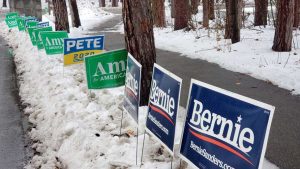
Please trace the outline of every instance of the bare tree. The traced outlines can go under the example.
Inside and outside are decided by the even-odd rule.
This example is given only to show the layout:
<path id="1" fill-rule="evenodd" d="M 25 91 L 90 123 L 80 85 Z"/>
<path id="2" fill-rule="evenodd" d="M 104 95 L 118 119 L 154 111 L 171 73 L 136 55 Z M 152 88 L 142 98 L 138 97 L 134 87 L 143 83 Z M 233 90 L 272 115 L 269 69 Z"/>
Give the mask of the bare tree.
<path id="1" fill-rule="evenodd" d="M 203 2 L 203 27 L 204 27 L 208 28 L 209 26 L 209 15 L 210 11 L 209 13 L 210 9 L 209 4 L 209 0 L 205 0 L 201 1 Z"/>
<path id="2" fill-rule="evenodd" d="M 211 20 L 215 19 L 215 14 L 214 7 L 215 3 L 214 0 L 209 0 L 209 19 Z"/>
<path id="3" fill-rule="evenodd" d="M 275 34 L 273 45 L 272 49 L 275 51 L 291 51 L 292 45 L 292 39 L 293 35 L 292 34 L 293 30 L 294 16 L 294 0 L 278 0 L 277 5 L 278 10 L 277 14 L 277 18 Z"/>
<path id="4" fill-rule="evenodd" d="M 3 3 L 2 7 L 7 7 L 7 0 L 3 0 Z"/>
<path id="5" fill-rule="evenodd" d="M 255 0 L 255 13 L 254 26 L 268 25 L 267 24 L 268 8 L 268 0 Z"/>
<path id="6" fill-rule="evenodd" d="M 175 19 L 174 30 L 177 30 L 185 28 L 188 26 L 188 22 L 190 18 L 189 5 L 189 0 L 174 0 L 175 12 Z"/>
<path id="7" fill-rule="evenodd" d="M 300 16 L 300 0 L 295 0 L 294 11 L 294 20 L 293 27 L 298 27 L 299 26 Z"/>
<path id="8" fill-rule="evenodd" d="M 151 7 L 150 0 L 124 0 L 123 3 L 123 18 L 125 35 L 126 49 L 141 63 L 142 67 L 142 71 L 141 94 L 141 105 L 147 105 L 148 101 L 151 84 L 153 65 L 156 60 L 156 53 L 154 41 L 153 28 L 153 21 L 151 11 Z"/>
<path id="9" fill-rule="evenodd" d="M 171 0 L 171 18 L 175 18 L 175 0 Z"/>
<path id="10" fill-rule="evenodd" d="M 99 0 L 99 6 L 101 7 L 105 7 L 106 5 L 106 0 Z"/>
<path id="11" fill-rule="evenodd" d="M 78 8 L 76 0 L 68 0 L 69 4 L 70 11 L 72 20 L 72 26 L 77 28 L 81 26 L 81 23 L 79 15 Z"/>
<path id="12" fill-rule="evenodd" d="M 236 43 L 240 41 L 240 35 L 241 17 L 241 7 L 242 1 L 240 0 L 225 0 L 226 10 L 226 18 L 225 35 L 225 39 L 231 39 L 232 43 Z"/>
<path id="13" fill-rule="evenodd" d="M 65 0 L 52 0 L 54 8 L 55 23 L 55 27 L 56 31 L 63 30 L 70 32 L 69 31 L 69 27 L 68 16 L 66 2 Z"/>
<path id="14" fill-rule="evenodd" d="M 191 0 L 191 10 L 192 14 L 197 14 L 198 12 L 199 0 Z"/>
<path id="15" fill-rule="evenodd" d="M 164 0 L 153 0 L 152 2 L 152 6 L 154 25 L 158 27 L 164 27 L 166 26 L 165 17 L 165 13 Z"/>
<path id="16" fill-rule="evenodd" d="M 118 7 L 118 0 L 112 0 L 112 7 Z"/>

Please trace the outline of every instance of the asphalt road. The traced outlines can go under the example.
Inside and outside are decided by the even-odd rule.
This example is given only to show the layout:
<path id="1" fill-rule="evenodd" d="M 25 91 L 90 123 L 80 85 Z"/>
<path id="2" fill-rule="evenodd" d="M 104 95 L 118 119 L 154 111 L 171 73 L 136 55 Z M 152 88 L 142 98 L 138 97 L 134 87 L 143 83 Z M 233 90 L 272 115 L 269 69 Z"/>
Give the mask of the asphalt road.
<path id="1" fill-rule="evenodd" d="M 26 154 L 24 141 L 25 139 L 23 129 L 23 124 L 22 115 L 19 109 L 18 104 L 18 92 L 16 83 L 15 72 L 14 74 L 15 69 L 13 59 L 9 54 L 8 50 L 8 46 L 6 46 L 6 43 L 2 37 L 0 37 L 0 64 L 1 62 L 0 71 L 0 169 L 19 169 L 23 168 L 26 158 L 25 154 Z"/>
<path id="2" fill-rule="evenodd" d="M 294 96 L 287 90 L 279 88 L 270 83 L 253 78 L 247 75 L 226 70 L 212 63 L 198 59 L 191 59 L 180 55 L 182 54 L 157 49 L 157 63 L 174 73 L 183 79 L 183 85 L 181 97 L 181 105 L 185 107 L 186 105 L 190 80 L 192 78 L 220 87 L 225 89 L 275 106 L 276 108 L 271 129 L 266 155 L 266 158 L 283 169 L 300 169 L 300 96 Z M 106 23 L 100 24 L 96 27 L 90 30 L 90 35 L 102 34 L 106 34 L 106 46 L 107 50 L 117 49 L 125 47 L 124 42 L 124 36 L 119 33 L 107 32 L 105 30 L 112 30 L 113 27 L 121 22 L 121 16 L 116 16 Z"/>

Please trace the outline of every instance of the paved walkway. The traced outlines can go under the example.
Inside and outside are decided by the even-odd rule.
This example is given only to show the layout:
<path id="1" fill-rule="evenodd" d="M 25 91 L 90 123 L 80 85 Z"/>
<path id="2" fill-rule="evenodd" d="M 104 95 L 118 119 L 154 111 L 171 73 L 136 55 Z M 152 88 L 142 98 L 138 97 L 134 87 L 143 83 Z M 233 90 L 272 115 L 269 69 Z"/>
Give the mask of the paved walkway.
<path id="1" fill-rule="evenodd" d="M 21 113 L 18 107 L 18 98 L 17 100 L 18 93 L 14 71 L 15 68 L 13 62 L 13 58 L 9 56 L 8 47 L 2 37 L 0 37 L 0 64 L 1 62 L 0 71 L 0 169 L 19 169 L 23 168 L 25 160 L 24 138 L 22 120 Z"/>
<path id="2" fill-rule="evenodd" d="M 181 98 L 181 105 L 185 107 L 188 94 L 188 90 L 191 78 L 193 78 L 246 96 L 276 106 L 275 114 L 272 125 L 267 149 L 266 158 L 277 165 L 282 169 L 300 169 L 300 96 L 292 96 L 289 91 L 280 88 L 264 81 L 258 80 L 244 74 L 232 72 L 222 68 L 215 64 L 198 59 L 192 59 L 182 56 L 178 53 L 170 52 L 157 49 L 157 62 L 183 79 L 183 86 Z M 92 29 L 90 34 L 106 34 L 106 48 L 109 50 L 121 48 L 125 48 L 124 41 L 124 36 L 119 33 L 103 32 L 104 31 L 111 28 L 115 25 L 119 24 L 122 20 L 120 15 L 111 19 L 108 24 L 104 23 L 93 29 Z"/>

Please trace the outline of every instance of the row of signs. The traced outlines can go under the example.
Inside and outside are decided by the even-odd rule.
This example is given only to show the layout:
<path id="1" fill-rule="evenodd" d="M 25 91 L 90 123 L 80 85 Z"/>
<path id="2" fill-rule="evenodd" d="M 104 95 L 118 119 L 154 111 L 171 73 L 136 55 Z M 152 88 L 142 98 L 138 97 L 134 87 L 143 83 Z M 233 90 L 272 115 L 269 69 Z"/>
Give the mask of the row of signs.
<path id="1" fill-rule="evenodd" d="M 216 87 L 196 80 L 192 79 L 190 87 L 185 123 L 183 127 L 180 149 L 180 157 L 196 168 L 225 169 L 261 169 L 265 152 L 272 119 L 275 107 L 260 102 Z M 64 54 L 64 65 L 78 64 L 84 62 L 86 69 L 87 85 L 89 89 L 100 89 L 125 86 L 124 97 L 124 108 L 138 124 L 139 120 L 139 109 L 142 72 L 142 65 L 130 54 L 124 49 L 112 51 L 104 52 L 104 36 L 99 36 L 80 38 L 68 38 L 67 32 L 53 32 L 49 25 L 40 23 L 33 24 L 29 21 L 24 23 L 32 40 L 32 44 L 41 49 L 45 48 L 47 54 Z M 146 131 L 159 141 L 172 155 L 174 154 L 175 136 L 178 131 L 176 127 L 182 83 L 182 79 L 157 64 L 154 64 L 153 71 L 146 122 Z"/>
<path id="2" fill-rule="evenodd" d="M 265 152 L 271 124 L 275 108 L 269 105 L 225 90 L 196 80 L 192 79 L 189 91 L 189 96 L 186 111 L 186 117 L 182 133 L 180 147 L 180 157 L 196 168 L 225 169 L 261 169 L 263 162 Z M 155 138 L 173 155 L 175 142 L 176 126 L 182 81 L 180 78 L 158 65 L 154 64 L 151 88 L 150 91 L 148 110 L 146 120 L 146 131 Z M 139 96 L 141 77 L 141 66 L 129 53 L 127 65 L 124 105 L 125 110 L 132 116 L 134 120 L 138 123 Z"/>

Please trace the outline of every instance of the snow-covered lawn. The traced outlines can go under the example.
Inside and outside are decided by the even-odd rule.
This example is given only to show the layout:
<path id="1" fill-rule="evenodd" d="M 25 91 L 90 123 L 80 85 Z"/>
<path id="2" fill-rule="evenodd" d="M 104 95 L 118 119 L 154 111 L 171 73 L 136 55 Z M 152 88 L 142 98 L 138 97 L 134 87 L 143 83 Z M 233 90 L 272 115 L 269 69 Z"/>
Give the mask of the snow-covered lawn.
<path id="1" fill-rule="evenodd" d="M 9 30 L 2 21 L 0 33 L 14 49 L 15 59 L 20 85 L 20 94 L 23 104 L 27 105 L 25 111 L 34 127 L 29 133 L 34 143 L 33 147 L 37 152 L 25 168 L 30 169 L 52 169 L 57 168 L 82 169 L 141 168 L 135 165 L 136 137 L 136 126 L 129 116 L 125 114 L 123 123 L 122 136 L 118 137 L 122 110 L 120 108 L 123 101 L 123 87 L 109 90 L 88 91 L 86 83 L 85 72 L 83 65 L 63 67 L 62 55 L 47 56 L 44 51 L 39 51 L 31 45 L 29 36 L 23 32 L 18 32 L 16 28 Z M 252 59 L 247 59 L 252 53 L 247 53 L 249 49 L 241 42 L 242 47 L 234 45 L 229 53 L 227 45 L 223 46 L 220 41 L 221 51 L 216 51 L 214 38 L 201 38 L 196 40 L 193 32 L 186 33 L 181 31 L 174 32 L 169 29 L 155 30 L 156 35 L 156 45 L 161 48 L 178 51 L 191 57 L 213 58 L 215 62 L 225 60 L 223 65 L 228 66 L 229 63 L 240 65 L 235 70 L 249 66 L 245 62 Z M 146 136 L 145 148 L 142 168 L 149 169 L 160 168 L 165 169 L 170 168 L 171 158 L 158 142 Z M 85 30 L 108 19 L 112 14 L 101 13 L 94 17 L 83 17 L 83 29 L 72 29 L 70 36 L 83 36 Z M 139 146 L 138 163 L 140 163 L 146 107 L 140 107 Z M 280 65 L 269 61 L 266 65 L 267 58 L 260 56 L 262 61 L 252 61 L 249 65 L 257 66 L 257 69 L 267 69 L 271 64 Z M 254 49 L 256 44 L 258 52 L 264 51 L 264 41 L 254 41 L 255 45 L 249 38 L 249 45 Z M 184 108 L 180 108 L 180 116 L 178 120 L 178 132 L 183 125 Z M 178 157 L 178 145 L 172 168 L 178 168 L 180 161 Z M 265 160 L 263 169 L 277 169 L 277 167 Z M 86 5 L 81 16 L 92 16 L 95 14 L 88 12 L 90 6 Z M 295 60 L 292 55 L 284 69 L 288 69 Z M 278 59 L 282 62 L 281 66 L 285 65 L 285 56 L 281 55 Z M 178 144 L 181 133 L 177 132 L 176 143 Z M 209 51 L 200 51 L 208 48 L 215 48 Z M 242 60 L 242 54 L 248 57 Z M 268 49 L 265 53 L 271 53 Z M 292 72 L 285 76 L 290 76 Z M 262 36 L 266 38 L 272 37 Z"/>

